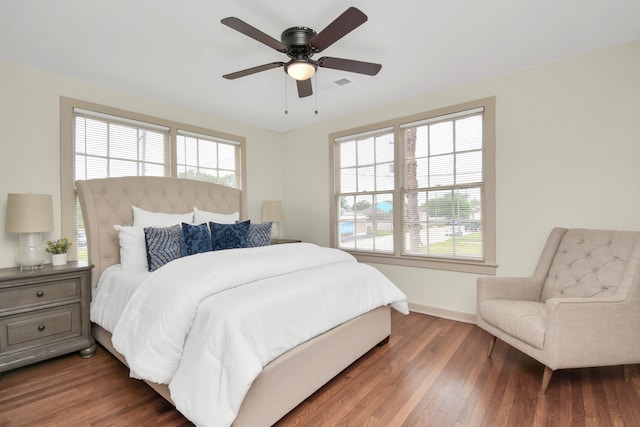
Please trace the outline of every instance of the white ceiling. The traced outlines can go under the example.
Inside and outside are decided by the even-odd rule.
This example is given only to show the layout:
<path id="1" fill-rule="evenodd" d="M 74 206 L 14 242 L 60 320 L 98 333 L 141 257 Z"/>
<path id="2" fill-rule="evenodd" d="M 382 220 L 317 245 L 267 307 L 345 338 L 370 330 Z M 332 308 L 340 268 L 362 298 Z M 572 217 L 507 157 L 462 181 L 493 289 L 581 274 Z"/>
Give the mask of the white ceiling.
<path id="1" fill-rule="evenodd" d="M 282 0 L 190 0 L 186 1 L 166 0 L 0 0 L 0 60 L 27 65 L 272 130 L 285 131 L 425 93 L 562 58 L 640 39 L 640 0 L 351 0 L 326 0 L 313 2 Z M 382 70 L 374 77 L 321 68 L 317 75 L 317 97 L 298 99 L 295 83 L 279 68 L 231 81 L 221 78 L 224 74 L 275 61 L 286 61 L 286 56 L 221 24 L 222 17 L 235 16 L 277 39 L 285 28 L 305 25 L 319 32 L 350 6 L 356 6 L 368 16 L 368 21 L 317 56 L 334 56 L 384 64 Z M 332 82 L 346 76 L 353 84 L 340 87 Z"/>

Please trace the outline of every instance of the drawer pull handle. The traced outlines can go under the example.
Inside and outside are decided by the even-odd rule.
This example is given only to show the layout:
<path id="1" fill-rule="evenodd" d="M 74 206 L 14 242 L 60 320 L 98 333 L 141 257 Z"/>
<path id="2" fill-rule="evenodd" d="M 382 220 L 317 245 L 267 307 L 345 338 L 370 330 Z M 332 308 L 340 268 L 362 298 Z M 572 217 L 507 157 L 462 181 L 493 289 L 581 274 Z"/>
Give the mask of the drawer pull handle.
<path id="1" fill-rule="evenodd" d="M 45 329 L 45 325 L 42 325 L 42 324 L 38 326 L 38 330 L 40 331 L 44 331 Z"/>
<path id="2" fill-rule="evenodd" d="M 42 297 L 44 296 L 44 292 L 43 291 L 39 291 L 36 293 L 37 297 Z"/>

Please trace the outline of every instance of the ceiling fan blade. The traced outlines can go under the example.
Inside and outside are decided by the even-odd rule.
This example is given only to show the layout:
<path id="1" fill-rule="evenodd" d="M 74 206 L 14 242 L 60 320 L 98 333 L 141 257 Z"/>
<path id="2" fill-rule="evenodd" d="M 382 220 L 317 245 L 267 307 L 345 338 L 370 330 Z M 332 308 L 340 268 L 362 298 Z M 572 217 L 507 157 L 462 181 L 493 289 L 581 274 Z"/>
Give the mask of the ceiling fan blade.
<path id="1" fill-rule="evenodd" d="M 250 25 L 235 17 L 228 17 L 221 20 L 221 23 L 237 31 L 262 43 L 278 51 L 283 52 L 287 52 L 287 47 L 281 42 Z"/>
<path id="2" fill-rule="evenodd" d="M 333 69 L 363 74 L 373 76 L 377 74 L 383 66 L 379 64 L 354 60 L 330 57 L 323 57 L 318 60 L 318 66 Z"/>
<path id="3" fill-rule="evenodd" d="M 297 86 L 299 98 L 307 97 L 312 95 L 313 93 L 311 79 L 306 79 L 308 80 L 297 80 Z"/>
<path id="4" fill-rule="evenodd" d="M 223 75 L 224 78 L 229 79 L 235 79 L 253 74 L 271 69 L 280 67 L 285 64 L 282 62 L 274 62 L 272 63 L 266 64 L 250 68 L 232 73 Z"/>
<path id="5" fill-rule="evenodd" d="M 310 47 L 316 52 L 320 52 L 328 47 L 368 20 L 367 16 L 361 11 L 354 7 L 350 7 L 325 28 L 316 35 L 309 43 Z"/>

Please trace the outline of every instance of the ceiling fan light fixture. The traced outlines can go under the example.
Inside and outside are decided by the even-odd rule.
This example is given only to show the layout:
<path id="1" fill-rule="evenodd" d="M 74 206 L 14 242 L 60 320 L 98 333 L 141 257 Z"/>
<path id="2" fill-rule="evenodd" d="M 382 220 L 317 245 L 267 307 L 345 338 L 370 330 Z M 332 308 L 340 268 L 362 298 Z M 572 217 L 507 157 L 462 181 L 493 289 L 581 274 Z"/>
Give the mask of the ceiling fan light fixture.
<path id="1" fill-rule="evenodd" d="M 286 65 L 285 68 L 286 73 L 291 77 L 296 80 L 306 80 L 312 77 L 315 73 L 317 69 L 317 65 L 314 63 L 307 60 L 293 60 Z"/>

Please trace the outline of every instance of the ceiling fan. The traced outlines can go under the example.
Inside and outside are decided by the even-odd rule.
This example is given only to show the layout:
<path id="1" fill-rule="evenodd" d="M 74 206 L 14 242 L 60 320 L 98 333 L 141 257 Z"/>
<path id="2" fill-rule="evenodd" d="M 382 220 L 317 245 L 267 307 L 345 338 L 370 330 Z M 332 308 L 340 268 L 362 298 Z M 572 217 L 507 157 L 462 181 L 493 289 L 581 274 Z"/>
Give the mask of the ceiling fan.
<path id="1" fill-rule="evenodd" d="M 310 59 L 313 55 L 324 50 L 353 30 L 367 21 L 367 16 L 361 11 L 354 7 L 350 7 L 319 33 L 308 27 L 292 27 L 283 31 L 281 35 L 281 42 L 235 17 L 222 18 L 221 23 L 278 51 L 284 53 L 291 59 L 287 62 L 274 62 L 223 75 L 227 79 L 234 79 L 275 68 L 284 67 L 284 71 L 297 81 L 298 94 L 300 98 L 312 95 L 313 91 L 310 79 L 320 67 L 358 73 L 372 76 L 377 74 L 381 68 L 381 64 L 331 57 L 322 57 L 317 60 Z"/>

